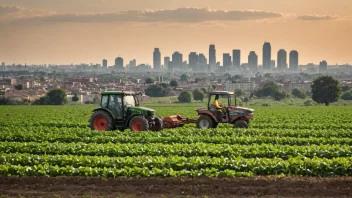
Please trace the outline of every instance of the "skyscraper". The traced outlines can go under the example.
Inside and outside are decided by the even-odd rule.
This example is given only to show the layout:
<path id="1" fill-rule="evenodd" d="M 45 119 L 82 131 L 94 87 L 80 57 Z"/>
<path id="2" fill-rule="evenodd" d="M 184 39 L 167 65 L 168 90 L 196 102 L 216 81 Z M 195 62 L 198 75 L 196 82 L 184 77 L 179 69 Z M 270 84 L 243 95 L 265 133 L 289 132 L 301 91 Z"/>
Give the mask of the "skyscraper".
<path id="1" fill-rule="evenodd" d="M 328 65 L 326 61 L 324 60 L 325 61 L 321 61 L 319 67 L 319 72 L 325 72 L 327 69 Z"/>
<path id="2" fill-rule="evenodd" d="M 164 69 L 168 69 L 170 60 L 170 57 L 166 56 L 168 57 L 164 57 Z"/>
<path id="3" fill-rule="evenodd" d="M 123 59 L 124 58 L 118 57 L 115 59 L 115 69 L 122 70 L 124 68 Z"/>
<path id="4" fill-rule="evenodd" d="M 257 70 L 258 66 L 258 57 L 255 52 L 256 51 L 252 51 L 249 53 L 248 60 L 248 66 L 250 70 Z"/>
<path id="5" fill-rule="evenodd" d="M 183 56 L 179 51 L 178 53 L 177 51 L 173 53 L 172 56 L 172 69 L 184 69 L 182 68 L 183 66 Z"/>
<path id="6" fill-rule="evenodd" d="M 281 49 L 278 51 L 277 66 L 280 69 L 287 69 L 287 52 L 283 49 Z"/>
<path id="7" fill-rule="evenodd" d="M 203 65 L 207 65 L 207 60 L 204 54 L 200 53 L 198 57 L 198 62 Z"/>
<path id="8" fill-rule="evenodd" d="M 232 51 L 233 66 L 238 67 L 240 67 L 241 63 L 241 51 L 236 49 Z"/>
<path id="9" fill-rule="evenodd" d="M 108 63 L 106 59 L 103 59 L 102 64 L 103 69 L 104 68 L 108 68 Z"/>
<path id="10" fill-rule="evenodd" d="M 199 57 L 197 53 L 195 52 L 191 52 L 189 55 L 189 68 L 195 69 L 199 61 Z"/>
<path id="11" fill-rule="evenodd" d="M 154 48 L 153 57 L 153 67 L 155 70 L 159 70 L 161 65 L 161 54 L 159 48 Z"/>
<path id="12" fill-rule="evenodd" d="M 271 44 L 269 42 L 265 42 L 263 46 L 263 69 L 268 70 L 272 69 L 271 68 Z"/>
<path id="13" fill-rule="evenodd" d="M 228 67 L 226 66 L 231 66 L 232 65 L 231 58 L 230 54 L 228 53 L 223 53 L 223 66 Z"/>
<path id="14" fill-rule="evenodd" d="M 211 44 L 209 47 L 209 63 L 211 66 L 215 66 L 216 64 L 216 52 L 215 45 Z"/>
<path id="15" fill-rule="evenodd" d="M 290 56 L 289 64 L 289 68 L 292 70 L 298 70 L 298 52 L 296 50 L 292 50 L 290 53 L 289 58 Z"/>

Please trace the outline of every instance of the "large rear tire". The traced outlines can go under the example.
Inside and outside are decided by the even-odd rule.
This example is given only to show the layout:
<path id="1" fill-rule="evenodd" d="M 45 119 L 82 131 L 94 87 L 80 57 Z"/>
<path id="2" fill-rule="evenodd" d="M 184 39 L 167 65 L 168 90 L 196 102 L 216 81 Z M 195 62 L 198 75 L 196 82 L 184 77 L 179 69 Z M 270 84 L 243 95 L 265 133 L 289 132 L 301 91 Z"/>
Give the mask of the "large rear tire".
<path id="1" fill-rule="evenodd" d="M 105 111 L 99 110 L 94 112 L 90 119 L 90 126 L 91 130 L 103 131 L 107 131 L 114 130 L 114 121 L 110 114 Z"/>
<path id="2" fill-rule="evenodd" d="M 129 124 L 129 129 L 130 127 L 131 131 L 139 132 L 144 131 L 148 131 L 149 127 L 148 120 L 141 116 L 136 116 L 132 118 Z"/>
<path id="3" fill-rule="evenodd" d="M 163 130 L 163 122 L 159 117 L 155 117 L 154 120 L 154 126 L 150 127 L 150 130 L 153 131 L 158 131 Z"/>
<path id="4" fill-rule="evenodd" d="M 213 128 L 214 124 L 212 118 L 209 118 L 211 117 L 204 115 L 202 115 L 197 119 L 196 124 L 197 128 L 202 129 L 206 129 Z"/>
<path id="5" fill-rule="evenodd" d="M 244 120 L 237 120 L 236 122 L 235 120 L 234 127 L 235 128 L 248 128 L 248 123 Z"/>

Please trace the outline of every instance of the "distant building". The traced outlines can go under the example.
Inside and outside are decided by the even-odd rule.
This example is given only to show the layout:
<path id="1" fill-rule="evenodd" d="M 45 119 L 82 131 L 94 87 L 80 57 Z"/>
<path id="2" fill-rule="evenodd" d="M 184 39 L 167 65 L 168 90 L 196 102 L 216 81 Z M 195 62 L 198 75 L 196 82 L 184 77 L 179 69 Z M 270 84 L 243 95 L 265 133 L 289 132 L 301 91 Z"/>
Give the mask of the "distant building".
<path id="1" fill-rule="evenodd" d="M 247 91 L 254 91 L 255 87 L 255 83 L 250 81 L 246 82 L 241 81 L 235 82 L 237 81 L 231 81 L 233 82 L 229 82 L 225 83 L 225 90 L 228 91 L 233 91 L 237 89 L 241 89 Z"/>
<path id="2" fill-rule="evenodd" d="M 207 59 L 204 54 L 199 54 L 198 58 L 198 62 L 203 65 L 207 65 Z"/>
<path id="3" fill-rule="evenodd" d="M 285 82 L 284 85 L 285 90 L 290 91 L 294 90 L 292 89 L 297 89 L 307 91 L 309 91 L 310 93 L 311 89 L 312 82 Z"/>
<path id="4" fill-rule="evenodd" d="M 108 63 L 106 59 L 103 59 L 102 64 L 103 69 L 104 68 L 108 68 Z"/>
<path id="5" fill-rule="evenodd" d="M 164 69 L 168 69 L 170 61 L 170 57 L 166 56 L 168 57 L 164 57 Z"/>
<path id="6" fill-rule="evenodd" d="M 238 67 L 242 66 L 241 65 L 241 51 L 237 49 L 236 49 L 232 51 L 232 57 L 233 61 L 232 59 L 233 66 Z"/>
<path id="7" fill-rule="evenodd" d="M 298 52 L 294 50 L 293 49 L 290 53 L 289 68 L 292 70 L 298 70 Z"/>
<path id="8" fill-rule="evenodd" d="M 263 46 L 263 69 L 267 70 L 271 70 L 271 44 L 269 42 L 265 42 Z"/>
<path id="9" fill-rule="evenodd" d="M 199 61 L 199 57 L 197 53 L 195 52 L 191 52 L 189 55 L 189 62 L 188 60 L 189 64 L 189 68 L 194 69 L 196 69 L 197 66 Z"/>
<path id="10" fill-rule="evenodd" d="M 118 56 L 115 60 L 115 69 L 121 70 L 124 69 L 123 58 L 119 57 Z"/>
<path id="11" fill-rule="evenodd" d="M 257 70 L 258 66 L 258 57 L 255 52 L 256 51 L 251 51 L 248 57 L 248 66 L 250 70 Z"/>
<path id="12" fill-rule="evenodd" d="M 278 51 L 277 66 L 280 69 L 287 69 L 287 52 L 283 49 L 281 49 Z"/>
<path id="13" fill-rule="evenodd" d="M 321 61 L 319 67 L 319 72 L 325 72 L 327 69 L 328 65 L 326 61 L 324 60 L 325 61 Z"/>
<path id="14" fill-rule="evenodd" d="M 159 48 L 154 48 L 153 57 L 153 66 L 154 70 L 160 70 L 161 64 L 161 54 Z"/>
<path id="15" fill-rule="evenodd" d="M 275 60 L 271 60 L 271 68 L 275 68 L 276 65 L 276 61 Z"/>
<path id="16" fill-rule="evenodd" d="M 223 56 L 223 66 L 228 67 L 228 66 L 232 66 L 232 64 L 231 57 L 229 53 L 224 53 Z"/>
<path id="17" fill-rule="evenodd" d="M 209 63 L 211 66 L 215 66 L 216 64 L 216 52 L 215 45 L 211 44 L 209 47 Z"/>
<path id="18" fill-rule="evenodd" d="M 183 56 L 179 51 L 178 53 L 177 51 L 173 53 L 172 56 L 172 68 L 169 67 L 169 69 L 175 70 L 173 69 L 178 69 L 182 70 L 183 68 Z"/>

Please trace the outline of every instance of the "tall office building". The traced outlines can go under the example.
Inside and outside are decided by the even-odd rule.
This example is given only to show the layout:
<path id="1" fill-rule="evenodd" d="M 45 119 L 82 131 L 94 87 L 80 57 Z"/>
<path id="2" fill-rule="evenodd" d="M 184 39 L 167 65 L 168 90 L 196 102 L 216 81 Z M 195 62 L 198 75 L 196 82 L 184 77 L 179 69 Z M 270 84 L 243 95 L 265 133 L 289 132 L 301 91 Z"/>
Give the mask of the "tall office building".
<path id="1" fill-rule="evenodd" d="M 232 52 L 232 56 L 233 62 L 232 60 L 233 66 L 238 67 L 242 66 L 241 65 L 241 51 L 237 49 L 234 49 Z"/>
<path id="2" fill-rule="evenodd" d="M 159 48 L 154 48 L 153 57 L 153 67 L 155 70 L 159 70 L 161 65 L 161 54 Z"/>
<path id="3" fill-rule="evenodd" d="M 271 68 L 271 44 L 269 42 L 265 42 L 263 46 L 263 69 L 268 70 L 272 69 Z"/>
<path id="4" fill-rule="evenodd" d="M 122 70 L 124 68 L 123 59 L 124 58 L 118 57 L 115 59 L 115 69 Z"/>
<path id="5" fill-rule="evenodd" d="M 198 57 L 198 62 L 203 65 L 207 65 L 207 59 L 204 54 L 200 53 Z"/>
<path id="6" fill-rule="evenodd" d="M 197 53 L 195 52 L 190 52 L 189 57 L 189 62 L 188 60 L 189 64 L 189 68 L 196 68 L 197 65 L 199 61 L 199 57 Z"/>
<path id="7" fill-rule="evenodd" d="M 211 44 L 209 47 L 209 63 L 211 66 L 215 66 L 216 64 L 216 52 L 215 45 Z"/>
<path id="8" fill-rule="evenodd" d="M 103 69 L 104 68 L 108 68 L 108 63 L 106 59 L 103 59 L 102 64 Z"/>
<path id="9" fill-rule="evenodd" d="M 292 70 L 298 70 L 298 52 L 296 50 L 292 50 L 289 55 L 290 59 L 289 62 L 289 68 Z"/>
<path id="10" fill-rule="evenodd" d="M 252 51 L 249 53 L 248 60 L 248 66 L 250 70 L 257 70 L 258 66 L 258 57 L 255 52 L 256 51 Z"/>
<path id="11" fill-rule="evenodd" d="M 172 56 L 172 69 L 183 69 L 183 56 L 179 51 L 178 53 L 177 51 L 173 53 Z"/>
<path id="12" fill-rule="evenodd" d="M 287 52 L 283 49 L 281 49 L 278 51 L 277 66 L 280 69 L 287 69 Z"/>
<path id="13" fill-rule="evenodd" d="M 170 57 L 166 56 L 168 57 L 164 57 L 164 69 L 168 69 L 170 61 Z"/>
<path id="14" fill-rule="evenodd" d="M 326 61 L 324 60 L 325 61 L 321 61 L 319 67 L 319 72 L 325 72 L 327 69 L 328 65 Z"/>
<path id="15" fill-rule="evenodd" d="M 223 53 L 223 66 L 227 67 L 232 65 L 231 58 L 230 54 L 228 53 Z"/>

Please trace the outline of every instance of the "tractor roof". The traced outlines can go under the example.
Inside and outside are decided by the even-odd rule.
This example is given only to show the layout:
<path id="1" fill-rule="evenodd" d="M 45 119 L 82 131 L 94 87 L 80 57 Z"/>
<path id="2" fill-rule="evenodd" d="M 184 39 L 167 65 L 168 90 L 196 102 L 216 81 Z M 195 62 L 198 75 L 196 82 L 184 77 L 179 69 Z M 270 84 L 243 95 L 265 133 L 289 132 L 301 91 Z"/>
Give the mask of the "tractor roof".
<path id="1" fill-rule="evenodd" d="M 224 91 L 213 91 L 208 93 L 210 94 L 208 95 L 234 95 L 234 92 Z"/>
<path id="2" fill-rule="evenodd" d="M 100 94 L 102 95 L 135 95 L 135 92 L 129 91 L 105 91 Z"/>

